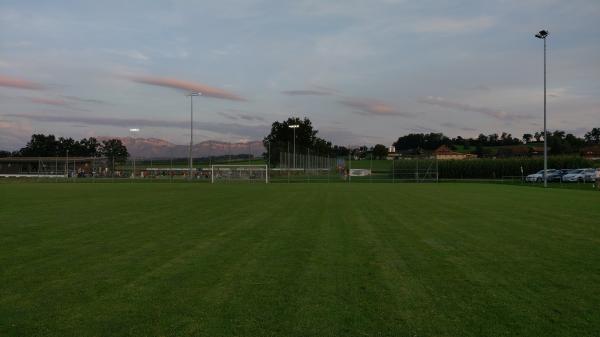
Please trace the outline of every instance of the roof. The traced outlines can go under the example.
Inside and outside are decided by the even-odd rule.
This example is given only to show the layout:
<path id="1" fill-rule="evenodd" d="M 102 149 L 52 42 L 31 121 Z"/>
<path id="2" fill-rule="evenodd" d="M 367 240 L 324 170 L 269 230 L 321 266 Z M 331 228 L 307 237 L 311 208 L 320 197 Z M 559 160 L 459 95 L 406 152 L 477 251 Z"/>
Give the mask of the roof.
<path id="1" fill-rule="evenodd" d="M 435 155 L 464 155 L 464 154 L 453 151 L 445 145 L 441 145 L 441 146 L 437 148 L 434 152 Z"/>
<path id="2" fill-rule="evenodd" d="M 582 149 L 581 150 L 581 154 L 584 155 L 600 155 L 600 145 L 594 145 L 586 147 Z"/>

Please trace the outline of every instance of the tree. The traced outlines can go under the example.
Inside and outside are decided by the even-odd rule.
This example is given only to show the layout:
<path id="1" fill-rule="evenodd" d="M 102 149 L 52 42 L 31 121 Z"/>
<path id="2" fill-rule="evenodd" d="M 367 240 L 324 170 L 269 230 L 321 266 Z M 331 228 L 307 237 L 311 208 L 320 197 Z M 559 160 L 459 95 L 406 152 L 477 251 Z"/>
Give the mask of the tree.
<path id="1" fill-rule="evenodd" d="M 119 162 L 124 162 L 129 156 L 128 150 L 119 139 L 112 139 L 108 140 L 102 141 L 102 145 L 100 149 L 100 153 L 104 156 L 110 161 Z"/>
<path id="2" fill-rule="evenodd" d="M 405 150 L 415 150 L 420 151 L 420 149 L 433 150 L 437 148 L 442 145 L 450 145 L 451 143 L 450 139 L 441 133 L 432 133 L 426 134 L 418 133 L 414 134 L 412 133 L 405 136 L 399 137 L 397 141 L 393 144 L 398 151 Z"/>
<path id="3" fill-rule="evenodd" d="M 376 159 L 384 159 L 386 158 L 388 154 L 388 150 L 387 147 L 381 144 L 378 144 L 374 146 L 372 151 L 373 155 Z"/>
<path id="4" fill-rule="evenodd" d="M 588 144 L 600 144 L 600 128 L 593 128 L 591 131 L 587 132 L 584 136 L 585 142 Z"/>
<path id="5" fill-rule="evenodd" d="M 533 135 L 529 133 L 524 133 L 526 134 L 523 134 L 522 138 L 525 144 L 526 143 L 530 143 L 533 138 Z"/>
<path id="6" fill-rule="evenodd" d="M 573 151 L 578 151 L 584 146 L 585 142 L 585 140 L 577 137 L 570 133 L 565 136 L 565 140 L 571 147 Z"/>
<path id="7" fill-rule="evenodd" d="M 271 166 L 279 163 L 280 153 L 287 152 L 293 152 L 294 140 L 294 131 L 289 125 L 300 125 L 295 130 L 295 145 L 297 154 L 306 154 L 308 150 L 316 153 L 318 151 L 320 155 L 328 155 L 331 150 L 331 143 L 317 137 L 318 130 L 314 129 L 311 122 L 308 118 L 301 119 L 297 117 L 291 117 L 282 122 L 277 121 L 272 124 L 271 131 L 263 140 L 263 144 L 268 151 L 264 156 L 270 159 Z"/>
<path id="8" fill-rule="evenodd" d="M 69 156 L 81 156 L 80 150 L 77 142 L 71 138 L 66 138 L 60 137 L 57 142 L 57 152 L 59 156 L 65 156 L 68 151 Z"/>
<path id="9" fill-rule="evenodd" d="M 79 143 L 81 151 L 83 156 L 92 157 L 96 157 L 100 155 L 100 149 L 102 145 L 96 138 L 92 137 L 88 138 L 80 139 Z"/>
<path id="10" fill-rule="evenodd" d="M 478 146 L 482 146 L 487 145 L 488 141 L 488 137 L 483 134 L 479 134 L 478 138 L 477 139 L 476 145 Z"/>
<path id="11" fill-rule="evenodd" d="M 71 138 L 67 138 L 61 137 L 57 139 L 54 135 L 35 134 L 31 136 L 31 140 L 23 148 L 18 151 L 18 154 L 22 156 L 37 157 L 43 157 L 68 156 L 78 156 L 93 157 L 98 156 L 101 145 L 98 140 L 92 137 L 78 141 Z"/>
<path id="12" fill-rule="evenodd" d="M 332 149 L 331 150 L 331 155 L 335 157 L 347 157 L 349 153 L 349 149 L 343 146 L 334 145 Z"/>
<path id="13" fill-rule="evenodd" d="M 54 135 L 33 134 L 30 140 L 25 147 L 19 150 L 19 155 L 27 157 L 44 157 L 55 156 L 59 155 L 58 149 L 59 143 L 56 139 Z"/>

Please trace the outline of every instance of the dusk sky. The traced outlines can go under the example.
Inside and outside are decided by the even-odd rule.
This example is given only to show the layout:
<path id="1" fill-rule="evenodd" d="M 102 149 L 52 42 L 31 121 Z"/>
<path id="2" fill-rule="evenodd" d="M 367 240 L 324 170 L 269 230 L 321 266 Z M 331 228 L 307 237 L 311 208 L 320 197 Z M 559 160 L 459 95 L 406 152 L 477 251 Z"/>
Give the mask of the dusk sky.
<path id="1" fill-rule="evenodd" d="M 548 129 L 562 129 L 579 135 L 600 124 L 600 1 L 507 0 L 489 1 L 414 1 L 402 0 L 336 1 L 314 0 L 282 1 L 237 0 L 231 1 L 54 1 L 0 0 L 0 149 L 14 150 L 24 145 L 32 133 L 51 133 L 64 137 L 127 136 L 129 128 L 141 128 L 140 137 L 156 137 L 180 144 L 188 142 L 189 100 L 184 94 L 191 89 L 201 91 L 204 96 L 195 98 L 196 140 L 242 141 L 263 139 L 273 121 L 295 116 L 310 118 L 321 136 L 338 144 L 391 144 L 398 136 L 412 132 L 442 132 L 450 136 L 507 131 L 517 136 L 543 128 L 543 43 L 533 35 L 541 29 L 548 29 Z"/>

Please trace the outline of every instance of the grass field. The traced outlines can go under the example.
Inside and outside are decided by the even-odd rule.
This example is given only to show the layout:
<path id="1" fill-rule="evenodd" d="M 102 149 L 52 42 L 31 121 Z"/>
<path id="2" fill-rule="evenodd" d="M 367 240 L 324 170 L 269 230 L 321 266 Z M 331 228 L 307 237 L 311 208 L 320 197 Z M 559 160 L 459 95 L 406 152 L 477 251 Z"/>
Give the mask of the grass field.
<path id="1" fill-rule="evenodd" d="M 0 184 L 0 336 L 437 336 L 600 336 L 600 192 L 476 184 L 240 184 L 220 185 L 198 184 Z"/>

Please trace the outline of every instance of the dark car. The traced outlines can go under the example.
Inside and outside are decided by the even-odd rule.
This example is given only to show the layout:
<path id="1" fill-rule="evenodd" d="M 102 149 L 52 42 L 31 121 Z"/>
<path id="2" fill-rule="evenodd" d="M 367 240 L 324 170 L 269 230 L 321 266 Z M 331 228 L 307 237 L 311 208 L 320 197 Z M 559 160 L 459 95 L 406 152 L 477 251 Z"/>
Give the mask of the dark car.
<path id="1" fill-rule="evenodd" d="M 551 173 L 549 173 L 547 179 L 552 182 L 561 182 L 564 175 L 571 171 L 571 169 L 561 169 L 554 171 Z"/>

